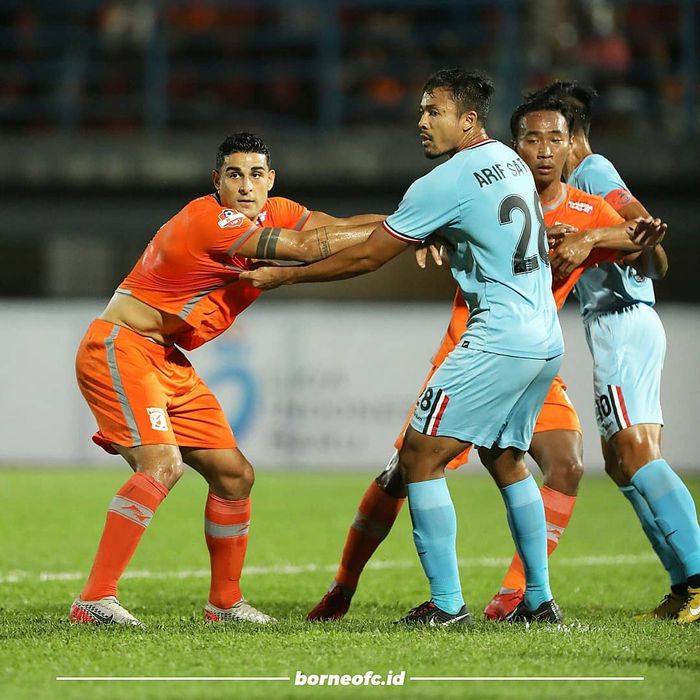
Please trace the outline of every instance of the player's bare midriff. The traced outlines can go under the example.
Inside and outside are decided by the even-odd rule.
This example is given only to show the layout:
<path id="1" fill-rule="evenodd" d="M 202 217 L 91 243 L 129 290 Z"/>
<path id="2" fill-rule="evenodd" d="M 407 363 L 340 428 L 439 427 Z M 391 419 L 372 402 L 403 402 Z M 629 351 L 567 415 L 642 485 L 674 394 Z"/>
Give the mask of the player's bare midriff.
<path id="1" fill-rule="evenodd" d="M 149 338 L 162 345 L 172 345 L 177 336 L 188 329 L 188 325 L 177 316 L 157 309 L 129 295 L 115 293 L 99 318 L 114 324 L 122 326 Z"/>

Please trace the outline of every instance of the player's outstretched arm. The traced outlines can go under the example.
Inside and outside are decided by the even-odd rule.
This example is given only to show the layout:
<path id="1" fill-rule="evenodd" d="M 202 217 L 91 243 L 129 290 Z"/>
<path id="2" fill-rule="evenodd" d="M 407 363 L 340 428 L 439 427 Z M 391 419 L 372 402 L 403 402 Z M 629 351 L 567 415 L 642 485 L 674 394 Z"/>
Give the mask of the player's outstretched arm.
<path id="1" fill-rule="evenodd" d="M 633 244 L 630 238 L 628 228 L 628 222 L 617 225 L 587 229 L 568 233 L 563 237 L 558 239 L 555 243 L 551 257 L 552 273 L 555 277 L 566 277 L 575 269 L 586 261 L 593 249 L 597 247 L 608 248 L 624 251 L 636 252 L 640 249 Z"/>
<path id="2" fill-rule="evenodd" d="M 316 211 L 312 211 L 302 230 L 308 230 L 328 226 L 354 226 L 373 223 L 377 224 L 385 220 L 386 215 L 374 214 L 361 214 L 348 217 L 336 217 L 324 212 Z"/>
<path id="3" fill-rule="evenodd" d="M 551 259 L 553 274 L 558 277 L 568 276 L 575 268 L 585 263 L 594 248 L 602 248 L 632 253 L 629 258 L 625 258 L 625 262 L 636 260 L 646 245 L 650 247 L 665 236 L 666 225 L 658 219 L 649 218 L 626 221 L 617 225 L 598 227 L 567 234 L 556 243 Z"/>
<path id="4" fill-rule="evenodd" d="M 374 271 L 406 249 L 409 244 L 388 234 L 382 226 L 377 226 L 367 241 L 347 248 L 328 258 L 304 267 L 264 267 L 242 273 L 239 278 L 248 280 L 253 286 L 263 289 L 272 289 L 285 284 L 295 284 L 305 282 L 318 282 L 345 279 Z"/>
<path id="5" fill-rule="evenodd" d="M 374 221 L 369 223 L 356 224 L 351 226 L 327 226 L 299 231 L 288 229 L 267 227 L 255 230 L 236 251 L 238 255 L 265 260 L 279 260 L 283 261 L 312 262 L 326 258 L 350 246 L 366 241 L 378 223 Z"/>

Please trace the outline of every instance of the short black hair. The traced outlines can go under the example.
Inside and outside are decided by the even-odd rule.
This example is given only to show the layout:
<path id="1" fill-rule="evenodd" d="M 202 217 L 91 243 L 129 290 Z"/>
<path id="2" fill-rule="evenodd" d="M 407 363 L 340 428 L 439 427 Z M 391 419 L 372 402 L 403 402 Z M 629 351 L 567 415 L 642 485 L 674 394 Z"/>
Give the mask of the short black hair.
<path id="1" fill-rule="evenodd" d="M 518 106 L 514 111 L 511 117 L 510 126 L 513 142 L 517 141 L 521 119 L 527 114 L 534 112 L 547 111 L 559 112 L 565 118 L 570 134 L 572 133 L 575 123 L 575 111 L 571 104 L 564 100 L 556 97 L 546 96 L 538 96 L 527 100 Z"/>
<path id="2" fill-rule="evenodd" d="M 533 99 L 539 97 L 554 97 L 562 99 L 572 106 L 574 111 L 574 129 L 581 130 L 588 136 L 590 131 L 591 121 L 591 109 L 593 101 L 599 95 L 593 87 L 574 82 L 564 81 L 556 81 L 540 90 L 529 94 L 526 99 Z"/>
<path id="3" fill-rule="evenodd" d="M 456 69 L 445 69 L 438 71 L 429 77 L 423 88 L 423 92 L 431 95 L 436 88 L 443 88 L 449 90 L 462 113 L 472 110 L 476 112 L 479 120 L 485 123 L 489 110 L 491 97 L 494 92 L 494 85 L 492 79 L 481 71 L 468 71 Z"/>
<path id="4" fill-rule="evenodd" d="M 236 132 L 225 139 L 218 148 L 216 158 L 216 171 L 220 170 L 223 164 L 224 158 L 232 153 L 258 153 L 265 156 L 267 167 L 271 167 L 270 149 L 260 137 L 248 132 Z"/>

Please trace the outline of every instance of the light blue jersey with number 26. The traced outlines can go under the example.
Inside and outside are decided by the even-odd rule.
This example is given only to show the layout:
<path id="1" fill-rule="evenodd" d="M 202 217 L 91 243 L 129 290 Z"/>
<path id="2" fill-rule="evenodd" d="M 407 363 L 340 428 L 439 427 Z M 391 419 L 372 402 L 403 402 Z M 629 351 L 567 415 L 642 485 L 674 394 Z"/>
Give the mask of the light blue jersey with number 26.
<path id="1" fill-rule="evenodd" d="M 387 232 L 405 241 L 420 242 L 437 232 L 451 244 L 450 261 L 452 274 L 459 285 L 470 310 L 468 325 L 461 342 L 471 349 L 524 358 L 550 359 L 563 353 L 563 341 L 551 288 L 552 278 L 542 210 L 530 170 L 514 151 L 500 142 L 488 139 L 461 151 L 410 186 L 396 212 L 385 221 Z"/>

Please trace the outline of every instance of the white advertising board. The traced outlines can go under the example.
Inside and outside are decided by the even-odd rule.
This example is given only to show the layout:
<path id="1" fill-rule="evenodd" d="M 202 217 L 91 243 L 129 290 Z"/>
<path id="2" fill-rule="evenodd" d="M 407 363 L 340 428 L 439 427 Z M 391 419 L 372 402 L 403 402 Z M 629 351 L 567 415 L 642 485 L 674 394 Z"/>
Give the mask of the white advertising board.
<path id="1" fill-rule="evenodd" d="M 449 304 L 363 304 L 283 303 L 260 300 L 222 337 L 189 355 L 192 362 L 220 400 L 244 453 L 256 467 L 287 469 L 380 469 L 392 453 L 392 444 L 417 393 L 449 318 Z M 95 423 L 76 387 L 74 375 L 74 354 L 84 330 L 103 305 L 93 302 L 0 302 L 0 326 L 4 331 L 0 350 L 0 464 L 114 464 L 119 458 L 108 456 L 90 441 Z M 665 420 L 664 453 L 671 464 L 686 471 L 700 468 L 691 438 L 700 412 L 700 373 L 697 366 L 700 343 L 700 313 L 695 306 L 670 306 L 659 309 L 669 338 L 663 392 Z M 566 308 L 561 316 L 568 348 L 562 372 L 581 417 L 585 434 L 586 468 L 602 469 L 597 432 L 593 418 L 591 364 L 576 308 Z"/>

